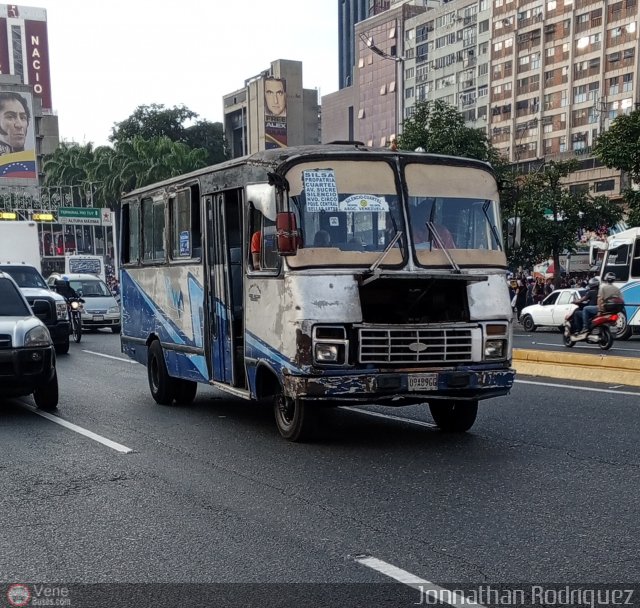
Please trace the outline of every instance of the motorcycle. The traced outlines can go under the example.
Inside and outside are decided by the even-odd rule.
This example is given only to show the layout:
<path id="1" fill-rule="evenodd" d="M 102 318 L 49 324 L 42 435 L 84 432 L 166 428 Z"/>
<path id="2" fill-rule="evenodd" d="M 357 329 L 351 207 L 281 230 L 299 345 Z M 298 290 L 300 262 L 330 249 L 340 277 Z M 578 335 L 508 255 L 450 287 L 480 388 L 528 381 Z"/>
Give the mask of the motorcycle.
<path id="1" fill-rule="evenodd" d="M 597 344 L 603 350 L 608 350 L 612 347 L 614 340 L 614 336 L 611 330 L 617 323 L 618 317 L 618 313 L 599 313 L 593 318 L 588 333 L 576 334 L 576 330 L 574 318 L 575 313 L 582 314 L 581 308 L 576 308 L 566 317 L 564 325 L 563 342 L 565 346 L 571 348 L 578 342 L 584 341 L 588 344 Z"/>
<path id="2" fill-rule="evenodd" d="M 71 297 L 67 299 L 67 304 L 70 326 L 70 332 L 73 336 L 73 338 L 76 343 L 80 343 L 82 334 L 81 314 L 82 310 L 82 304 L 84 304 L 84 300 L 79 297 L 77 298 Z"/>

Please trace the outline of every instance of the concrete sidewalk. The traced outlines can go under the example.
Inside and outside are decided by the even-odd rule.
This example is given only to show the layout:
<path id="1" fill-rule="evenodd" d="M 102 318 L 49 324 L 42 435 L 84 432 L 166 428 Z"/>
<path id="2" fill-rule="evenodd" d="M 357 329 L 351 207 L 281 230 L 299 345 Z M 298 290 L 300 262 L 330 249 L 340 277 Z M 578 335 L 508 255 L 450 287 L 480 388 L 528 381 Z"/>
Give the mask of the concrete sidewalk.
<path id="1" fill-rule="evenodd" d="M 548 351 L 521 349 L 513 349 L 513 366 L 519 374 L 572 380 L 621 384 L 632 386 L 640 386 L 640 358 L 632 358 L 606 355 L 563 353 Z"/>

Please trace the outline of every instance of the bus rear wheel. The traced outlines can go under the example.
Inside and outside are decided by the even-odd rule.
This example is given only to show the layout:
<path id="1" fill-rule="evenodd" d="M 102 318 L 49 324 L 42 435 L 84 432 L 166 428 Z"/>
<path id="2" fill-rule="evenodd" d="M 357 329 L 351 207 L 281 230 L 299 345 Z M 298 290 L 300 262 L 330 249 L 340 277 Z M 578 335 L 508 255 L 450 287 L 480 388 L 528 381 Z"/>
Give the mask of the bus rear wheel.
<path id="1" fill-rule="evenodd" d="M 300 442 L 311 439 L 316 431 L 317 417 L 317 410 L 307 402 L 301 399 L 294 399 L 287 397 L 281 392 L 274 397 L 274 413 L 277 427 L 280 434 L 283 438 L 293 442 Z"/>
<path id="2" fill-rule="evenodd" d="M 148 381 L 151 394 L 153 398 L 158 404 L 165 405 L 170 405 L 173 401 L 176 395 L 176 384 L 174 379 L 168 373 L 161 345 L 158 340 L 154 340 L 148 348 L 148 359 L 147 363 Z"/>
<path id="3" fill-rule="evenodd" d="M 449 401 L 435 402 L 429 404 L 430 411 L 433 418 L 438 427 L 443 431 L 448 432 L 466 432 L 472 427 L 476 419 L 478 406 L 478 401 L 469 401 L 447 400 Z"/>

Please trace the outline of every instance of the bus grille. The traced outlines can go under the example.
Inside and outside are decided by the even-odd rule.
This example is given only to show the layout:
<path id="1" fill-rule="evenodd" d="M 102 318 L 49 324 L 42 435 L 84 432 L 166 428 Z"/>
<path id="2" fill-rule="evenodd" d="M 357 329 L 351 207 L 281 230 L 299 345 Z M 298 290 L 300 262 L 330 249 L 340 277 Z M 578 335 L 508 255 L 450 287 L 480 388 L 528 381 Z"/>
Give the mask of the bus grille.
<path id="1" fill-rule="evenodd" d="M 360 328 L 359 333 L 359 363 L 383 363 L 400 364 L 454 362 L 472 362 L 472 328 L 434 328 L 408 329 L 386 328 Z"/>

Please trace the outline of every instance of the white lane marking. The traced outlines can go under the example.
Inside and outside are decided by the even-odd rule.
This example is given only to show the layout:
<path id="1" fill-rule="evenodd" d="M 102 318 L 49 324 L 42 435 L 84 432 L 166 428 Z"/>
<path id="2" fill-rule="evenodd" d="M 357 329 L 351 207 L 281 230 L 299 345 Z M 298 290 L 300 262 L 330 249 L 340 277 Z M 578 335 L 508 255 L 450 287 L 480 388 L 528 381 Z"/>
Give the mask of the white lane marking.
<path id="1" fill-rule="evenodd" d="M 473 601 L 460 594 L 444 588 L 404 570 L 371 556 L 360 556 L 355 558 L 355 561 L 361 564 L 379 572 L 407 586 L 415 589 L 420 592 L 420 596 L 419 601 L 415 604 L 423 604 L 426 596 L 433 598 L 438 603 L 445 603 L 452 606 L 461 607 L 470 607 L 485 608 L 484 606 Z"/>
<path id="2" fill-rule="evenodd" d="M 363 409 L 356 407 L 347 406 L 342 408 L 348 410 L 364 414 L 369 416 L 382 418 L 413 424 L 418 426 L 422 426 L 430 428 L 438 428 L 437 425 L 430 423 L 408 418 L 375 412 Z"/>
<path id="3" fill-rule="evenodd" d="M 133 453 L 133 450 L 121 444 L 115 442 L 90 431 L 46 412 L 39 410 L 34 407 L 27 404 L 22 404 L 25 408 L 53 422 L 93 440 L 119 452 L 126 454 Z"/>
<path id="4" fill-rule="evenodd" d="M 566 389 L 587 391 L 609 393 L 613 395 L 627 395 L 640 397 L 640 392 L 622 391 L 607 389 L 562 384 L 541 382 L 521 380 L 516 379 L 515 382 L 521 384 L 526 384 Z"/>
<path id="5" fill-rule="evenodd" d="M 83 352 L 97 356 L 115 360 L 127 363 L 136 363 L 138 362 L 131 359 L 113 356 L 105 354 L 83 349 L 82 352 Z"/>

